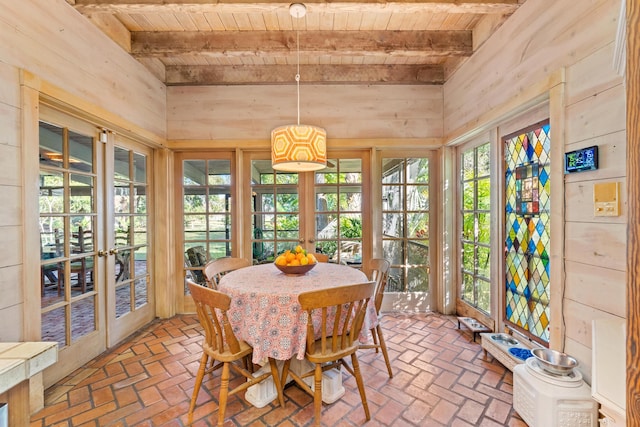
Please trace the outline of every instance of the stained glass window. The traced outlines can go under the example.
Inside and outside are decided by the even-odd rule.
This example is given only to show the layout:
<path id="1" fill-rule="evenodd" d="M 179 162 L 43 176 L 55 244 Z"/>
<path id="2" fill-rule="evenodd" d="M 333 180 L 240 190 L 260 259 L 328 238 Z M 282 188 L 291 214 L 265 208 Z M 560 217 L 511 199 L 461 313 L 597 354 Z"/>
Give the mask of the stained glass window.
<path id="1" fill-rule="evenodd" d="M 505 312 L 507 322 L 541 342 L 549 342 L 550 283 L 549 278 L 550 210 L 550 127 L 548 121 L 504 138 L 505 162 L 505 213 L 506 235 L 505 243 L 506 255 L 505 267 L 506 275 Z"/>

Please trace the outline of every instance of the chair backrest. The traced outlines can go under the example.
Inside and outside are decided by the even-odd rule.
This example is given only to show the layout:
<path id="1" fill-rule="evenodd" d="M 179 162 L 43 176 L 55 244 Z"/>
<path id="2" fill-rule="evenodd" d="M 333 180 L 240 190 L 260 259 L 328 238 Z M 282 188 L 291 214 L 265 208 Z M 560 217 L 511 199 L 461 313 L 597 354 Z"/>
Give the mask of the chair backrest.
<path id="1" fill-rule="evenodd" d="M 376 287 L 374 299 L 376 310 L 379 313 L 384 293 L 384 291 L 387 283 L 390 266 L 390 262 L 388 260 L 381 258 L 376 258 L 369 261 L 369 267 L 371 271 L 370 280 L 375 281 L 376 283 Z"/>
<path id="2" fill-rule="evenodd" d="M 217 289 L 218 283 L 221 277 L 225 274 L 231 271 L 250 266 L 253 264 L 248 259 L 242 258 L 227 257 L 225 258 L 218 258 L 207 263 L 204 268 L 204 274 L 207 282 L 212 289 Z"/>
<path id="3" fill-rule="evenodd" d="M 205 341 L 202 347 L 212 352 L 223 353 L 227 351 L 234 353 L 239 352 L 241 348 L 239 342 L 236 337 L 228 320 L 227 313 L 231 302 L 231 298 L 222 292 L 199 285 L 191 280 L 187 279 L 187 284 L 191 295 L 195 304 L 200 324 L 203 328 L 205 333 Z"/>
<path id="4" fill-rule="evenodd" d="M 195 246 L 187 249 L 185 253 L 185 265 L 192 268 L 190 271 L 192 275 L 198 283 L 203 283 L 205 279 L 202 269 L 207 263 L 207 258 L 206 249 L 202 246 Z"/>
<path id="5" fill-rule="evenodd" d="M 322 262 L 324 263 L 329 262 L 329 257 L 327 254 L 316 252 L 315 252 L 310 253 L 315 257 L 318 262 Z"/>
<path id="6" fill-rule="evenodd" d="M 93 233 L 91 229 L 86 229 L 85 230 L 83 226 L 79 226 L 77 232 L 73 232 L 71 235 L 70 245 L 71 247 L 71 253 L 81 253 L 92 252 L 94 247 L 93 240 Z"/>
<path id="7" fill-rule="evenodd" d="M 357 342 L 365 317 L 368 303 L 374 294 L 375 282 L 371 281 L 362 283 L 318 290 L 301 293 L 298 298 L 302 308 L 308 314 L 307 329 L 307 352 L 315 354 L 326 354 L 336 352 L 338 348 L 344 350 L 350 347 L 357 346 Z M 314 329 L 313 314 L 318 309 L 321 313 L 319 347 L 316 347 L 316 333 Z"/>

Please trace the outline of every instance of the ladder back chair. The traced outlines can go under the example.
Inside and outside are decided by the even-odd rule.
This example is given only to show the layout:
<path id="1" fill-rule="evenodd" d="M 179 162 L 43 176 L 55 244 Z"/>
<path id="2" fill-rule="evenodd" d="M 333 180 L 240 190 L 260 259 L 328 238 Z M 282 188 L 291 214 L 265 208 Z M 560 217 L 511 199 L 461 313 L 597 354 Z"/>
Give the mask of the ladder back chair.
<path id="1" fill-rule="evenodd" d="M 379 348 L 383 355 L 386 365 L 389 377 L 393 378 L 392 370 L 380 322 L 380 310 L 388 278 L 390 263 L 388 260 L 380 258 L 370 260 L 369 265 L 371 272 L 370 279 L 376 283 L 376 288 L 374 298 L 375 306 L 378 317 L 378 322 L 376 326 L 370 330 L 372 336 L 373 344 L 364 344 L 360 345 L 360 349 L 368 349 L 375 348 L 376 354 Z"/>
<path id="2" fill-rule="evenodd" d="M 318 262 L 321 262 L 325 263 L 329 262 L 329 256 L 326 254 L 318 252 L 313 252 L 309 253 L 311 254 L 315 257 Z"/>
<path id="3" fill-rule="evenodd" d="M 70 256 L 77 258 L 70 260 L 70 271 L 69 284 L 71 288 L 71 276 L 76 274 L 77 280 L 77 286 L 79 286 L 82 293 L 85 293 L 89 284 L 93 285 L 94 279 L 94 255 L 91 253 L 94 252 L 94 235 L 91 229 L 86 229 L 80 225 L 77 230 L 71 233 L 69 242 L 70 248 Z M 61 263 L 58 275 L 58 295 L 62 295 L 64 280 L 64 267 Z"/>
<path id="4" fill-rule="evenodd" d="M 251 261 L 245 258 L 224 257 L 226 258 L 218 258 L 207 263 L 204 268 L 204 273 L 207 284 L 213 289 L 217 289 L 220 278 L 225 274 L 232 271 L 252 265 Z"/>
<path id="5" fill-rule="evenodd" d="M 320 425 L 320 420 L 322 404 L 322 373 L 327 370 L 343 366 L 355 377 L 367 420 L 370 420 L 370 414 L 366 398 L 364 386 L 356 353 L 358 348 L 358 339 L 365 317 L 368 304 L 374 293 L 375 281 L 301 293 L 298 298 L 302 308 L 307 314 L 307 340 L 305 356 L 308 361 L 314 364 L 315 368 L 305 373 L 295 373 L 289 370 L 290 360 L 285 362 L 280 383 L 285 384 L 289 375 L 300 387 L 314 398 L 314 425 Z M 315 331 L 313 318 L 319 315 L 321 319 L 319 332 Z M 313 377 L 313 390 L 303 379 Z M 345 360 L 346 356 L 351 356 L 352 367 L 348 365 Z"/>
<path id="6" fill-rule="evenodd" d="M 195 304 L 199 321 L 204 331 L 205 336 L 202 345 L 203 351 L 190 404 L 187 423 L 192 424 L 197 397 L 203 381 L 204 375 L 222 368 L 220 388 L 218 402 L 219 407 L 217 425 L 223 427 L 228 396 L 235 394 L 272 376 L 277 392 L 277 399 L 280 406 L 284 408 L 284 399 L 278 371 L 275 360 L 269 358 L 270 371 L 256 377 L 250 371 L 253 366 L 251 359 L 253 348 L 245 342 L 237 339 L 228 320 L 227 313 L 232 299 L 222 292 L 199 285 L 187 278 L 187 284 Z M 229 391 L 230 369 L 248 379 Z M 216 365 L 207 368 L 209 359 L 216 361 Z"/>

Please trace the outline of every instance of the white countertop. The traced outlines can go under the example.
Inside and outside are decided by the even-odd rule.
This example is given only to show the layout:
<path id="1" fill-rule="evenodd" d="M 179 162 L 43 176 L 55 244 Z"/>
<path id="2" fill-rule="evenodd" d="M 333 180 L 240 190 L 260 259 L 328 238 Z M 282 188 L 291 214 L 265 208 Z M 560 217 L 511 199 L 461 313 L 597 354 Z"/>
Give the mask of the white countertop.
<path id="1" fill-rule="evenodd" d="M 5 392 L 21 382 L 30 378 L 56 362 L 58 357 L 57 342 L 2 342 L 0 345 L 0 394 Z"/>

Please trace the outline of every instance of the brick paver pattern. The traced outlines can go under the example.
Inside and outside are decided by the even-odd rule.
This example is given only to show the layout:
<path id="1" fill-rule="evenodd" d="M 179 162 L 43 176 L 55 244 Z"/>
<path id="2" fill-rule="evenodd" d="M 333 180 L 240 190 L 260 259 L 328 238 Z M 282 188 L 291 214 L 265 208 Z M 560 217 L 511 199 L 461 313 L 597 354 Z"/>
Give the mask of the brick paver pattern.
<path id="1" fill-rule="evenodd" d="M 457 329 L 457 318 L 433 313 L 411 314 L 385 313 L 381 320 L 395 377 L 389 379 L 382 354 L 371 350 L 360 350 L 358 354 L 371 415 L 367 427 L 388 426 L 438 426 L 527 427 L 512 407 L 513 374 L 489 355 L 485 355 L 479 343 L 474 343 L 469 331 Z M 195 315 L 179 315 L 170 319 L 156 320 L 127 341 L 108 351 L 45 391 L 45 408 L 32 416 L 31 427 L 140 426 L 186 426 L 188 409 L 201 354 L 202 331 Z M 229 397 L 225 426 L 270 426 L 299 427 L 312 425 L 313 399 L 291 383 L 285 389 L 285 409 L 272 403 L 258 410 L 244 399 L 244 392 Z M 365 426 L 365 418 L 355 380 L 348 372 L 342 371 L 346 394 L 331 405 L 324 404 L 321 420 L 324 426 Z M 204 379 L 197 403 L 193 427 L 216 425 L 218 402 L 219 370 Z"/>

